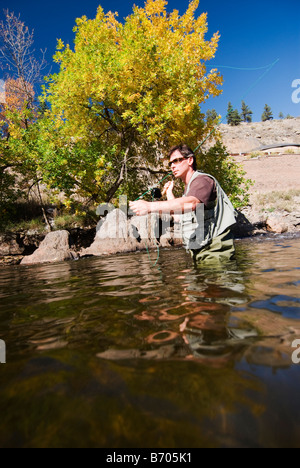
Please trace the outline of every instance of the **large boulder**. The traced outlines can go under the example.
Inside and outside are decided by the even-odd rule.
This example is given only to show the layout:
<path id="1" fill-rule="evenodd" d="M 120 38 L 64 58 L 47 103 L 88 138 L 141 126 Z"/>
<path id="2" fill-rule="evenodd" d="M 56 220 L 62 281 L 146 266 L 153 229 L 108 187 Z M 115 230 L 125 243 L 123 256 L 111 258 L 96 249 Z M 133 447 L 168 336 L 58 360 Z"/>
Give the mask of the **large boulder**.
<path id="1" fill-rule="evenodd" d="M 99 222 L 95 239 L 92 245 L 80 252 L 81 257 L 90 255 L 99 256 L 119 253 L 123 253 L 155 248 L 159 245 L 162 247 L 168 247 L 176 245 L 182 245 L 182 240 L 180 223 L 174 222 L 173 217 L 165 215 L 153 214 L 149 214 L 145 216 L 134 216 L 128 220 L 125 213 L 121 210 L 115 209 Z"/>
<path id="2" fill-rule="evenodd" d="M 31 255 L 24 258 L 21 263 L 23 265 L 29 265 L 43 263 L 50 263 L 62 261 L 71 260 L 77 258 L 77 254 L 70 249 L 69 242 L 69 232 L 64 230 L 60 231 L 49 232 L 45 238 L 42 242 L 37 250 Z"/>
<path id="3" fill-rule="evenodd" d="M 134 231 L 132 227 L 128 222 L 125 213 L 119 209 L 115 209 L 107 215 L 104 221 L 102 220 L 99 224 L 94 242 L 90 247 L 81 251 L 81 256 L 91 255 L 98 256 L 114 254 L 118 253 L 131 252 L 138 250 L 139 246 L 139 243 L 137 239 L 137 235 Z"/>
<path id="4" fill-rule="evenodd" d="M 160 218 L 159 214 L 154 213 L 143 216 L 135 216 L 130 219 L 129 224 L 130 227 L 128 231 L 133 232 L 140 245 L 140 248 L 148 248 L 157 247 L 158 243 L 161 234 L 160 231 Z"/>

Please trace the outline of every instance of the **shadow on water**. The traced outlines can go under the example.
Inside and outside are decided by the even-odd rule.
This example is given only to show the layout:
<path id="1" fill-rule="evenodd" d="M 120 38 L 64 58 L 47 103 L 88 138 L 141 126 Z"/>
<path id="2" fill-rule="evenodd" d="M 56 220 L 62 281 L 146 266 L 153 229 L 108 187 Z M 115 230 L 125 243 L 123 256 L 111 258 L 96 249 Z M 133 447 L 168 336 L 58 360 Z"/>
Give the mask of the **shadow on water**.
<path id="1" fill-rule="evenodd" d="M 237 260 L 225 265 L 213 265 L 196 268 L 183 250 L 162 251 L 157 267 L 152 268 L 147 255 L 142 253 L 104 258 L 89 258 L 75 262 L 29 267 L 13 267 L 0 269 L 0 338 L 6 341 L 7 363 L 0 368 L 0 446 L 5 447 L 295 447 L 300 445 L 300 419 L 297 392 L 300 381 L 300 367 L 292 361 L 293 341 L 300 338 L 299 305 L 299 239 L 265 242 L 243 241 L 237 245 Z"/>

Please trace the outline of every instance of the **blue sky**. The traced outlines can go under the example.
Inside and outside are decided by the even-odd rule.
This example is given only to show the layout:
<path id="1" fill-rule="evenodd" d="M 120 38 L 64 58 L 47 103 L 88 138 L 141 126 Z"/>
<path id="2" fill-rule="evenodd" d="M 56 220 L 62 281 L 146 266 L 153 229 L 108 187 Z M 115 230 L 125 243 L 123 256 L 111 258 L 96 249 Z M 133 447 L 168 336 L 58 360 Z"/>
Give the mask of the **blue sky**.
<path id="1" fill-rule="evenodd" d="M 265 103 L 271 106 L 275 119 L 281 111 L 286 115 L 300 116 L 300 103 L 292 102 L 292 93 L 296 91 L 291 87 L 294 80 L 300 80 L 300 0 L 252 0 L 247 2 L 241 1 L 201 0 L 197 13 L 207 12 L 209 29 L 207 40 L 214 32 L 219 31 L 221 35 L 219 47 L 215 60 L 210 64 L 241 68 L 259 68 L 273 63 L 278 59 L 280 60 L 260 82 L 253 88 L 253 86 L 262 75 L 264 70 L 245 71 L 220 68 L 224 79 L 222 96 L 209 100 L 204 109 L 215 108 L 222 116 L 226 115 L 229 100 L 235 107 L 240 107 L 242 97 L 246 94 L 245 101 L 254 112 L 253 121 L 260 121 Z M 11 11 L 21 14 L 21 18 L 30 29 L 34 29 L 36 54 L 41 49 L 47 48 L 46 56 L 49 67 L 53 66 L 52 71 L 57 71 L 52 59 L 58 37 L 72 46 L 74 35 L 72 31 L 76 18 L 85 15 L 90 18 L 94 18 L 99 4 L 107 11 L 119 11 L 119 21 L 130 14 L 134 3 L 140 6 L 144 6 L 144 0 L 133 0 L 132 3 L 121 0 L 92 0 L 80 1 L 52 0 L 46 3 L 39 0 L 1 0 L 0 18 L 3 18 L 2 10 L 7 8 Z M 170 11 L 177 9 L 182 13 L 187 9 L 188 0 L 169 0 L 168 7 Z"/>

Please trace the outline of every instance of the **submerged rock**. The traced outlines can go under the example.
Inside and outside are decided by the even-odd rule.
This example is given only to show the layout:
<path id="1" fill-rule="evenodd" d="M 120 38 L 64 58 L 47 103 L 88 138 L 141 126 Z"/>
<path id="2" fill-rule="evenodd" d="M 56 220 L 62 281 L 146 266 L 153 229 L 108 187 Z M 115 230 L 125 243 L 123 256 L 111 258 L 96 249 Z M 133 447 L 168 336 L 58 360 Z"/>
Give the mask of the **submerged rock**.
<path id="1" fill-rule="evenodd" d="M 50 263 L 62 261 L 70 260 L 74 259 L 78 257 L 76 253 L 70 249 L 69 242 L 69 236 L 70 236 L 68 231 L 62 230 L 64 231 L 58 231 L 50 232 L 45 238 L 42 242 L 37 250 L 31 255 L 24 258 L 21 263 L 23 265 L 29 265 L 41 263 Z"/>

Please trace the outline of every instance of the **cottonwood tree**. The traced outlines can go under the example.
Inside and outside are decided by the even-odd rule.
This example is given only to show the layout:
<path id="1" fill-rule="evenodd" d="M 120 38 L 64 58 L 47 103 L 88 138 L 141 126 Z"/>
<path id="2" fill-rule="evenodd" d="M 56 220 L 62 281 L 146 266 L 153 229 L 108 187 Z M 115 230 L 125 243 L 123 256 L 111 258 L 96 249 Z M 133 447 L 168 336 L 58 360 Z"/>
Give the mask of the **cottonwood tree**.
<path id="1" fill-rule="evenodd" d="M 59 73 L 52 75 L 45 90 L 45 100 L 51 103 L 49 121 L 54 123 L 56 132 L 48 132 L 53 150 L 44 155 L 40 165 L 49 170 L 48 178 L 52 185 L 61 187 L 91 198 L 95 201 L 102 200 L 110 201 L 121 187 L 128 193 L 140 191 L 141 174 L 145 177 L 143 184 L 153 175 L 166 173 L 161 158 L 165 150 L 172 145 L 186 140 L 193 148 L 212 131 L 212 123 L 206 121 L 200 107 L 209 97 L 219 95 L 222 78 L 216 69 L 207 70 L 207 64 L 215 55 L 220 35 L 216 33 L 208 40 L 204 39 L 208 29 L 206 13 L 196 18 L 198 0 L 192 1 L 184 15 L 180 16 L 178 11 L 168 12 L 166 0 L 148 0 L 143 8 L 135 6 L 131 15 L 122 23 L 117 20 L 117 13 L 106 13 L 99 7 L 95 19 L 80 18 L 76 20 L 74 49 L 59 40 L 55 60 L 60 66 Z"/>

